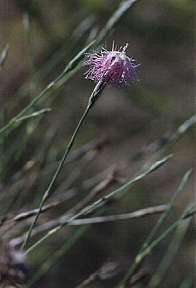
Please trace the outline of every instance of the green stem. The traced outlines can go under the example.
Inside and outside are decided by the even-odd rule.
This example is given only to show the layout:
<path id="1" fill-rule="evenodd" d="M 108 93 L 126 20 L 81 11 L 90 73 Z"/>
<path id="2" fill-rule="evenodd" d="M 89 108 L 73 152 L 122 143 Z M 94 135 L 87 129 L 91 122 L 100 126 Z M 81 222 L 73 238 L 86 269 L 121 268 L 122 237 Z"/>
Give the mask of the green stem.
<path id="1" fill-rule="evenodd" d="M 48 199 L 51 193 L 51 191 L 61 171 L 69 153 L 71 150 L 78 133 L 78 132 L 86 118 L 90 110 L 94 105 L 96 101 L 101 94 L 107 83 L 103 81 L 99 81 L 95 87 L 89 99 L 88 105 L 87 106 L 84 112 L 75 129 L 62 157 L 54 174 L 51 181 L 48 186 L 43 195 L 39 206 L 37 214 L 35 216 L 34 220 L 29 229 L 27 233 L 27 235 L 24 242 L 22 246 L 23 250 L 27 245 L 30 239 L 32 231 L 37 222 L 43 206 Z"/>

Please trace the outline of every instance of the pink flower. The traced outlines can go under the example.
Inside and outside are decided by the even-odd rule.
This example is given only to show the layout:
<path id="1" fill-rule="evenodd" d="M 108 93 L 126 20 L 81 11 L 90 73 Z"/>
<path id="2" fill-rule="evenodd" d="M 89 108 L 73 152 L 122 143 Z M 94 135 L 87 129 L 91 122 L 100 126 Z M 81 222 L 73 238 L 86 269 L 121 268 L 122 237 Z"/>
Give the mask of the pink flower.
<path id="1" fill-rule="evenodd" d="M 89 70 L 85 73 L 86 75 L 86 79 L 92 80 L 96 82 L 102 80 L 112 85 L 117 87 L 126 86 L 131 82 L 137 81 L 136 73 L 136 69 L 139 65 L 135 63 L 135 61 L 131 56 L 131 58 L 126 55 L 126 51 L 128 44 L 118 50 L 115 49 L 113 43 L 112 51 L 108 51 L 105 49 L 103 49 L 98 53 L 89 54 L 85 64 L 90 66 Z"/>

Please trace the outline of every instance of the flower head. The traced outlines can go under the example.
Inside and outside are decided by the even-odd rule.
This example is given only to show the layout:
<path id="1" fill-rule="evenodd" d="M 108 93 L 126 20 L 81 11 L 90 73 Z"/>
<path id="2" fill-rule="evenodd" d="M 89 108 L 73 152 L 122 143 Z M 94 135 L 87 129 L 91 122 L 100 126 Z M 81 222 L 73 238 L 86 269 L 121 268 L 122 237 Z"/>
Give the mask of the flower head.
<path id="1" fill-rule="evenodd" d="M 101 80 L 105 81 L 109 84 L 116 86 L 127 86 L 130 82 L 134 82 L 137 80 L 136 73 L 136 68 L 139 66 L 131 56 L 131 58 L 126 55 L 126 51 L 128 44 L 118 50 L 114 48 L 114 43 L 111 52 L 103 49 L 98 53 L 89 54 L 86 62 L 84 64 L 89 65 L 89 69 L 86 73 L 86 78 L 97 82 Z"/>

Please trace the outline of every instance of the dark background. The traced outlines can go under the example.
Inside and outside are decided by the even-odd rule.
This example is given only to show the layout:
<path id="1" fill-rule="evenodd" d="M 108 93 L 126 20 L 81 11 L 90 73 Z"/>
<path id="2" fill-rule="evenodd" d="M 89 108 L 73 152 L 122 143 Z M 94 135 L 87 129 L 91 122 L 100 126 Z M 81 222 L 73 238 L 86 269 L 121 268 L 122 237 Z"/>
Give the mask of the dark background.
<path id="1" fill-rule="evenodd" d="M 188 0 L 143 1 L 141 0 L 124 16 L 111 35 L 106 38 L 103 44 L 104 48 L 111 49 L 113 40 L 119 47 L 129 42 L 127 54 L 134 57 L 141 64 L 138 70 L 139 81 L 126 89 L 106 88 L 79 134 L 74 148 L 78 148 L 86 143 L 104 138 L 106 142 L 97 150 L 88 152 L 81 160 L 67 165 L 61 174 L 50 202 L 60 198 L 72 187 L 77 194 L 57 208 L 40 217 L 39 224 L 44 223 L 64 213 L 87 195 L 90 189 L 85 185 L 92 182 L 93 177 L 105 171 L 98 182 L 110 176 L 111 169 L 115 170 L 115 180 L 104 192 L 108 192 L 133 176 L 145 165 L 157 160 L 164 154 L 173 153 L 173 158 L 163 167 L 132 188 L 128 194 L 119 201 L 109 204 L 104 214 L 118 214 L 168 202 L 175 191 L 184 173 L 194 165 L 194 130 L 190 130 L 171 145 L 165 145 L 180 124 L 193 115 L 195 110 L 194 101 L 194 1 Z M 120 1 L 104 0 L 58 0 L 26 1 L 0 0 L 0 50 L 9 45 L 8 57 L 0 73 L 0 110 L 2 127 L 51 81 L 56 78 L 66 65 L 104 25 L 117 7 Z M 64 147 L 84 109 L 94 84 L 83 76 L 86 68 L 82 67 L 67 83 L 35 105 L 34 110 L 51 107 L 52 111 L 40 117 L 25 122 L 3 138 L 1 149 L 1 178 L 0 213 L 14 215 L 22 211 L 37 207 L 43 192 L 50 180 Z M 34 287 L 74 287 L 98 269 L 106 262 L 118 263 L 120 272 L 132 262 L 139 248 L 155 223 L 158 215 L 140 219 L 93 225 L 82 235 L 68 252 L 60 256 L 49 271 L 44 274 Z M 193 229 L 191 225 L 182 245 L 167 274 L 161 287 L 178 287 L 194 270 L 194 244 Z M 75 229 L 68 227 L 41 245 L 29 258 L 32 275 L 36 275 L 44 261 L 52 259 L 52 255 L 60 248 Z M 167 249 L 170 238 L 166 238 L 147 260 L 143 266 L 151 276 Z M 194 181 L 193 176 L 186 190 L 179 198 L 169 221 L 171 223 L 187 203 L 193 202 L 193 191 Z M 1 233 L 2 243 L 22 233 L 24 226 L 19 225 L 5 233 Z M 109 280 L 102 280 L 87 287 L 113 287 L 117 280 L 109 277 Z M 145 283 L 134 287 L 145 287 Z"/>

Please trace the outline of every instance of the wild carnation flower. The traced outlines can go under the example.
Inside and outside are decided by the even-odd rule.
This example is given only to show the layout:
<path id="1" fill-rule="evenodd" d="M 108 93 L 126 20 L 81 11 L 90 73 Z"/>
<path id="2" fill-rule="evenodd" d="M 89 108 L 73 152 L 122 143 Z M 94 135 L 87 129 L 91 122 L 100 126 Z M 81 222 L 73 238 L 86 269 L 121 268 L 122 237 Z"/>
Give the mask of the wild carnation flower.
<path id="1" fill-rule="evenodd" d="M 89 54 L 85 64 L 90 66 L 89 70 L 86 73 L 86 79 L 89 79 L 98 82 L 102 80 L 114 86 L 120 87 L 129 85 L 129 83 L 137 81 L 136 72 L 136 68 L 139 66 L 132 57 L 128 57 L 126 54 L 126 50 L 128 46 L 128 44 L 118 50 L 114 47 L 113 43 L 112 51 L 108 51 L 104 48 L 98 53 Z"/>

